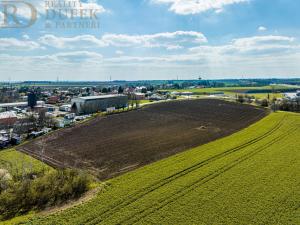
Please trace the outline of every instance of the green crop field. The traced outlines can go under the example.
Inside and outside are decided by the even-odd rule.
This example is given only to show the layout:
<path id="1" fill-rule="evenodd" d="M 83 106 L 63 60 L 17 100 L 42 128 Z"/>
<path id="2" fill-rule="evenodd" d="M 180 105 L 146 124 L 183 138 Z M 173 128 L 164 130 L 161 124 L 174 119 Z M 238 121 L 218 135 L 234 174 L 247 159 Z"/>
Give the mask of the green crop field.
<path id="1" fill-rule="evenodd" d="M 296 86 L 280 85 L 277 85 L 273 86 L 251 87 L 234 87 L 212 88 L 205 88 L 183 89 L 169 89 L 164 91 L 177 92 L 191 92 L 194 94 L 203 95 L 207 95 L 221 92 L 225 94 L 230 96 L 234 96 L 237 94 L 253 96 L 256 98 L 260 99 L 264 99 L 268 97 L 268 93 L 270 96 L 270 98 L 282 98 L 283 96 L 283 92 L 293 90 L 295 91 L 299 88 Z M 274 91 L 275 93 L 272 92 Z"/>
<path id="2" fill-rule="evenodd" d="M 9 171 L 13 176 L 18 175 L 24 174 L 25 173 L 29 173 L 33 172 L 34 173 L 38 173 L 43 170 L 45 169 L 49 169 L 51 167 L 49 167 L 45 164 L 23 153 L 19 152 L 14 149 L 9 149 L 7 150 L 1 150 L 0 153 L 0 169 L 5 169 Z"/>
<path id="3" fill-rule="evenodd" d="M 276 98 L 282 98 L 285 96 L 281 93 L 273 93 L 275 94 L 271 93 L 267 94 L 269 93 L 261 93 L 259 94 L 249 94 L 249 96 L 254 96 L 255 98 L 262 99 L 267 99 L 269 95 L 270 100 L 271 99 Z"/>
<path id="4" fill-rule="evenodd" d="M 35 216 L 23 223 L 29 224 L 83 224 L 87 225 L 96 224 L 220 224 L 232 225 L 265 224 L 300 225 L 300 137 L 300 116 L 296 114 L 279 112 L 270 115 L 248 128 L 230 136 L 174 156 L 113 179 L 106 182 L 106 188 L 89 202 L 47 217 Z"/>

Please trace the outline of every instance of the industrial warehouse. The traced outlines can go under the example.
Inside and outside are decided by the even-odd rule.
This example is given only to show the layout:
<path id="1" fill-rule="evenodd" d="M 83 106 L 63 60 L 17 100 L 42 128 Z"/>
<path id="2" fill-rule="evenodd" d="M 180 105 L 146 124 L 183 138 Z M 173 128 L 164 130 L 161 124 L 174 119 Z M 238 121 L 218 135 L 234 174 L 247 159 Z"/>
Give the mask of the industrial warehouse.
<path id="1" fill-rule="evenodd" d="M 118 109 L 127 107 L 128 101 L 128 96 L 120 94 L 116 95 L 107 95 L 97 96 L 81 97 L 73 99 L 71 103 L 72 107 L 72 112 L 76 113 L 77 115 L 86 114 L 90 114 L 95 113 L 101 111 L 105 111 L 110 108 Z"/>

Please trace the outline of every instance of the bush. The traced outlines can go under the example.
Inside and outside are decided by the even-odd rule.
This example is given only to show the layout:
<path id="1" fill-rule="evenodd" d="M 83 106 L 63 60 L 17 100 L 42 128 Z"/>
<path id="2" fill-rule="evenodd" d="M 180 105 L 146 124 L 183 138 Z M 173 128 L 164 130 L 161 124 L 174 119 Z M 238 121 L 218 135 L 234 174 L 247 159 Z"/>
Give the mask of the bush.
<path id="1" fill-rule="evenodd" d="M 267 99 L 263 99 L 261 103 L 261 106 L 264 107 L 268 107 L 269 105 L 269 103 Z"/>
<path id="2" fill-rule="evenodd" d="M 242 95 L 238 95 L 237 98 L 237 102 L 242 103 L 246 102 L 245 101 L 244 96 Z"/>
<path id="3" fill-rule="evenodd" d="M 34 210 L 41 210 L 49 206 L 60 204 L 70 199 L 74 199 L 80 197 L 83 193 L 87 191 L 91 180 L 89 176 L 85 173 L 74 170 L 66 169 L 68 170 L 53 170 L 45 172 L 43 175 L 35 179 L 26 179 L 15 182 L 14 181 L 6 182 L 6 189 L 0 189 L 0 221 L 14 217 L 28 212 Z"/>

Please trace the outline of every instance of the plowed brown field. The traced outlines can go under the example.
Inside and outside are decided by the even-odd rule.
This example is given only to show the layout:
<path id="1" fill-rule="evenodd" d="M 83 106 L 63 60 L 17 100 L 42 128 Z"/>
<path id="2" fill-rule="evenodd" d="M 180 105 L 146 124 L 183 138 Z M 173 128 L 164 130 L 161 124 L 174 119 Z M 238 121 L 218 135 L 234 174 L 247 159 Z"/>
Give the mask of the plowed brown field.
<path id="1" fill-rule="evenodd" d="M 18 149 L 44 161 L 52 166 L 61 167 L 73 167 L 87 169 L 93 171 L 100 179 L 106 179 L 188 149 L 194 147 L 207 143 L 214 140 L 231 134 L 248 126 L 264 117 L 268 112 L 263 109 L 219 100 L 207 99 L 196 100 L 176 101 L 150 105 L 138 110 L 104 117 L 98 117 L 86 123 L 58 131 L 21 146 Z"/>

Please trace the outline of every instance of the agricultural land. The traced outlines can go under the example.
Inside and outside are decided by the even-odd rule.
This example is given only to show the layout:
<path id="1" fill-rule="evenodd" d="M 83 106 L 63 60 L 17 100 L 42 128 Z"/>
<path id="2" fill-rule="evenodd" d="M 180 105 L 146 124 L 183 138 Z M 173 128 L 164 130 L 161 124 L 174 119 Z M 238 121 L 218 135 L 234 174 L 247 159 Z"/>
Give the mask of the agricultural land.
<path id="1" fill-rule="evenodd" d="M 90 170 L 102 180 L 107 179 L 131 170 L 148 164 L 186 150 L 209 142 L 234 133 L 259 120 L 268 114 L 268 110 L 251 106 L 218 100 L 206 99 L 201 100 L 171 101 L 161 104 L 153 104 L 131 112 L 108 116 L 98 117 L 86 123 L 81 124 L 72 128 L 65 129 L 37 139 L 21 146 L 17 149 L 56 167 L 60 168 L 69 167 L 82 168 Z"/>
<path id="2" fill-rule="evenodd" d="M 299 149 L 300 141 L 300 116 L 292 113 L 277 112 L 271 114 L 249 127 L 229 136 L 175 155 L 113 179 L 107 181 L 105 189 L 92 200 L 84 204 L 49 216 L 34 216 L 23 222 L 27 224 L 84 224 L 88 225 L 95 224 L 224 224 L 237 224 L 241 225 L 258 224 L 298 225 L 300 221 L 300 192 L 299 183 L 300 153 Z"/>

